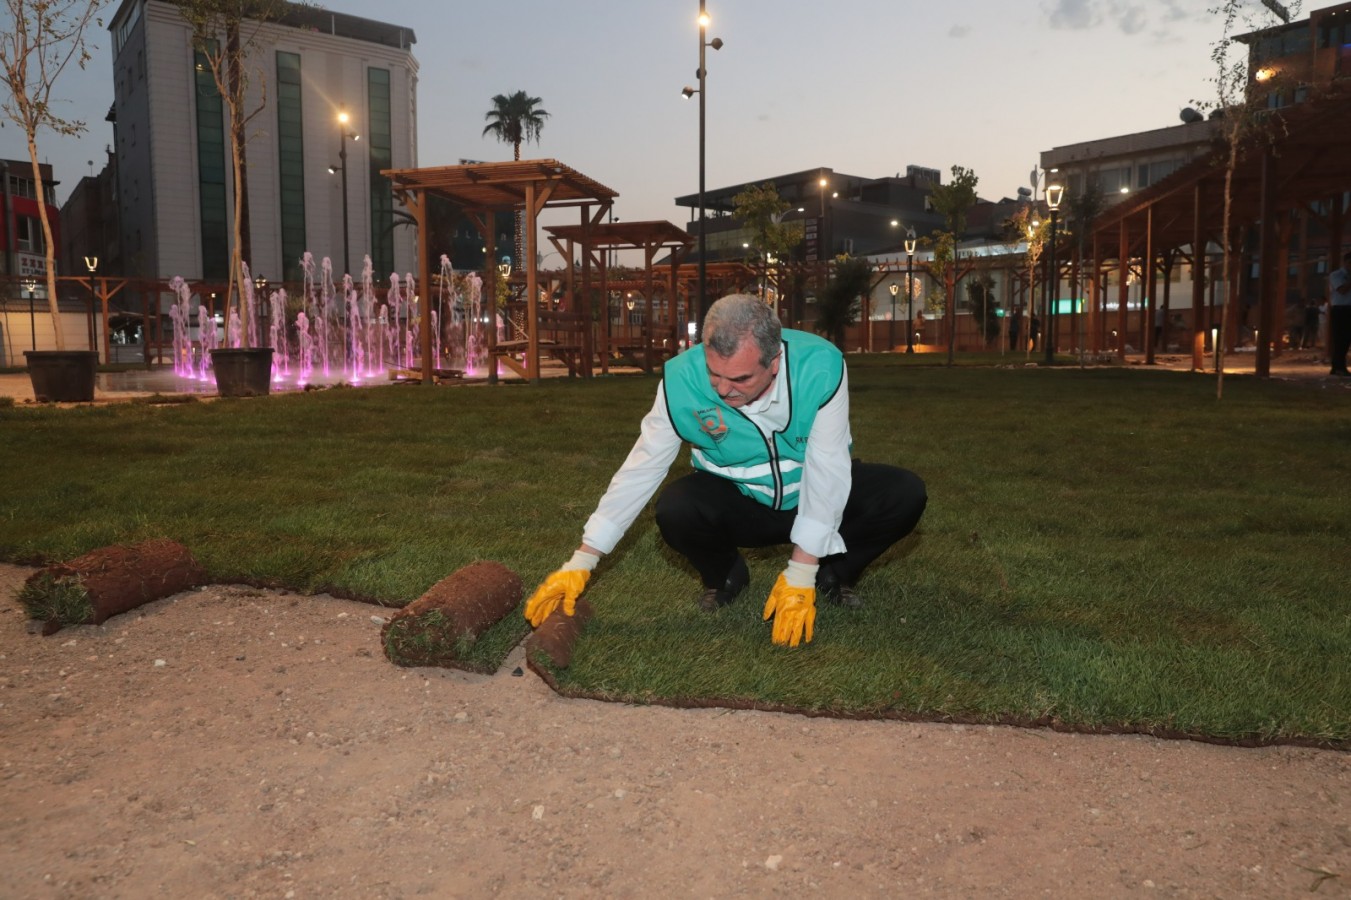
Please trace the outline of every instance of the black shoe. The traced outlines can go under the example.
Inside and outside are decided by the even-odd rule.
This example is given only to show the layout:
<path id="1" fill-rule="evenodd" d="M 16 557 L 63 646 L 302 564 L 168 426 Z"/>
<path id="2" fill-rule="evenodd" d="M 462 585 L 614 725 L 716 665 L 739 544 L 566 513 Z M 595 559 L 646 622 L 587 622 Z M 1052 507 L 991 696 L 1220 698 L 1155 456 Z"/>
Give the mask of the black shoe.
<path id="1" fill-rule="evenodd" d="M 825 602 L 836 604 L 851 609 L 861 609 L 864 604 L 863 598 L 850 586 L 841 584 L 833 568 L 828 564 L 822 564 L 818 570 L 816 581 L 816 590 L 818 598 Z"/>
<path id="2" fill-rule="evenodd" d="M 1346 369 L 1337 369 L 1333 368 L 1329 374 L 1332 376 L 1351 377 L 1351 372 Z"/>
<path id="3" fill-rule="evenodd" d="M 749 582 L 749 574 L 748 567 L 743 557 L 738 555 L 722 586 L 705 588 L 698 602 L 701 609 L 711 612 L 722 606 L 728 605 L 741 593 L 745 590 Z"/>

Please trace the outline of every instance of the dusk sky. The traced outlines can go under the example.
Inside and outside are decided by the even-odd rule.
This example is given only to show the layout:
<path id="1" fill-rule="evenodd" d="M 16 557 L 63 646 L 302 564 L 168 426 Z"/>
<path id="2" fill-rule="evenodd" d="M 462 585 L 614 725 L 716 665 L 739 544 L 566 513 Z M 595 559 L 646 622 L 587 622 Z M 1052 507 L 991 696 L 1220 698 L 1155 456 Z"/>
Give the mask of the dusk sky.
<path id="1" fill-rule="evenodd" d="M 823 166 L 853 175 L 882 177 L 914 164 L 942 170 L 958 164 L 976 171 L 980 196 L 996 200 L 1026 185 L 1040 152 L 1059 145 L 1178 124 L 1180 109 L 1215 97 L 1211 51 L 1223 28 L 1210 0 L 960 0 L 923 4 L 901 0 L 847 0 L 829 5 L 801 0 L 707 0 L 712 36 L 724 40 L 722 51 L 708 50 L 706 182 L 708 189 Z M 326 0 L 325 7 L 411 27 L 417 38 L 420 166 L 453 164 L 460 158 L 510 160 L 512 148 L 481 135 L 492 95 L 525 89 L 550 113 L 539 144 L 522 148 L 525 158 L 555 158 L 619 192 L 614 214 L 623 220 L 669 219 L 683 226 L 691 216 L 672 201 L 698 189 L 698 102 L 680 97 L 683 85 L 697 86 L 698 0 L 505 0 L 435 3 L 426 0 Z M 87 120 L 91 130 L 81 138 L 42 137 L 40 151 L 56 168 L 61 201 L 113 137 L 103 118 L 113 99 L 109 34 L 99 29 L 88 70 L 69 72 L 57 90 L 68 102 L 61 114 Z M 10 124 L 0 132 L 3 157 L 27 158 L 21 134 Z"/>

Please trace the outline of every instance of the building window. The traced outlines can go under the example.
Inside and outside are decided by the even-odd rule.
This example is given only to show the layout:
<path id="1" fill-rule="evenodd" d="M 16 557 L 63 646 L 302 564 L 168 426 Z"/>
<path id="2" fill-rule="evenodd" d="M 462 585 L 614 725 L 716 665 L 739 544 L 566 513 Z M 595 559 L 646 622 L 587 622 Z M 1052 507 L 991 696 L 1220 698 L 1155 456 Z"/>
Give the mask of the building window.
<path id="1" fill-rule="evenodd" d="M 11 175 L 10 180 L 10 187 L 12 195 L 18 197 L 23 197 L 31 199 L 36 199 L 36 192 L 34 180 Z"/>
<path id="2" fill-rule="evenodd" d="M 297 54 L 278 51 L 277 56 L 276 95 L 279 173 L 281 243 L 284 277 L 288 282 L 302 279 L 301 260 L 306 248 L 305 208 L 304 197 L 305 180 L 304 173 L 301 57 Z"/>
<path id="3" fill-rule="evenodd" d="M 230 225 L 227 213 L 226 170 L 226 149 L 223 104 L 205 56 L 198 51 L 195 55 L 196 117 L 201 230 L 202 277 L 211 280 L 226 280 L 229 276 L 229 253 Z"/>
<path id="4" fill-rule="evenodd" d="M 387 277 L 394 267 L 393 214 L 393 197 L 389 179 L 381 174 L 382 170 L 392 168 L 392 143 L 390 73 L 386 69 L 368 68 L 368 120 L 370 132 L 369 158 L 370 212 L 370 241 L 373 270 L 379 278 Z"/>
<path id="5" fill-rule="evenodd" d="M 17 249 L 22 252 L 37 254 L 45 254 L 45 246 L 40 221 L 32 217 L 16 215 L 16 227 Z"/>

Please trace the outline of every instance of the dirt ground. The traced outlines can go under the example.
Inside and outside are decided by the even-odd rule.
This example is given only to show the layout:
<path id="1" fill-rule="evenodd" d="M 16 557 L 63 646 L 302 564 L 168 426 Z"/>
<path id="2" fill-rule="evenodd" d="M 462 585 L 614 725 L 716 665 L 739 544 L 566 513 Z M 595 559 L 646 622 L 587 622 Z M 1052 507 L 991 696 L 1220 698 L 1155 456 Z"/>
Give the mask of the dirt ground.
<path id="1" fill-rule="evenodd" d="M 393 667 L 381 654 L 376 607 L 340 600 L 221 585 L 184 593 L 94 626 L 73 627 L 43 639 L 13 598 L 28 570 L 0 567 L 0 897 L 145 897 L 760 896 L 810 891 L 825 896 L 992 896 L 1351 897 L 1351 754 L 1291 748 L 1241 749 L 1136 737 L 1093 737 L 1004 728 L 823 720 L 771 713 L 652 708 L 559 699 L 522 665 L 520 650 L 493 676 Z"/>

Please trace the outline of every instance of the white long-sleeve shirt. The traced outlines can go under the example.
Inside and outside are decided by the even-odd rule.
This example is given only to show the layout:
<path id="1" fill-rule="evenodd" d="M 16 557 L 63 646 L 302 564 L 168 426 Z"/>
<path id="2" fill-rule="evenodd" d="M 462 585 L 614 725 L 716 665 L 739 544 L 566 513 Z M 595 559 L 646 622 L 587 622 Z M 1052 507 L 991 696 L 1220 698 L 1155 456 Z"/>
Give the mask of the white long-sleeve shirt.
<path id="1" fill-rule="evenodd" d="M 813 556 L 821 557 L 842 552 L 847 548 L 838 531 L 851 486 L 851 466 L 847 367 L 835 395 L 818 411 L 808 437 L 796 516 L 791 532 L 791 542 Z M 583 543 L 603 553 L 611 552 L 654 494 L 684 444 L 668 417 L 663 381 L 658 387 L 654 404 L 642 421 L 639 437 L 584 528 Z M 740 410 L 766 437 L 786 426 L 790 411 L 787 378 L 777 377 L 765 394 Z"/>

